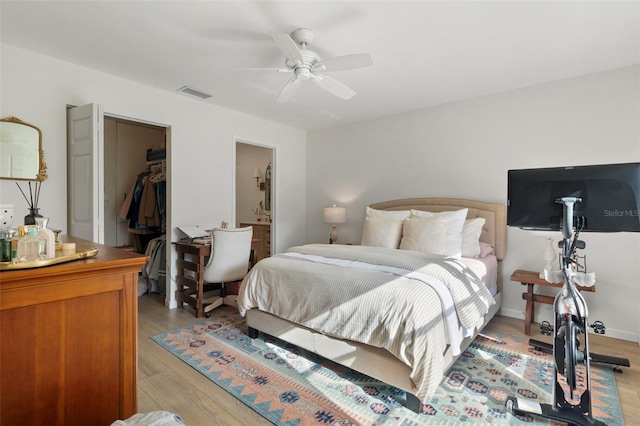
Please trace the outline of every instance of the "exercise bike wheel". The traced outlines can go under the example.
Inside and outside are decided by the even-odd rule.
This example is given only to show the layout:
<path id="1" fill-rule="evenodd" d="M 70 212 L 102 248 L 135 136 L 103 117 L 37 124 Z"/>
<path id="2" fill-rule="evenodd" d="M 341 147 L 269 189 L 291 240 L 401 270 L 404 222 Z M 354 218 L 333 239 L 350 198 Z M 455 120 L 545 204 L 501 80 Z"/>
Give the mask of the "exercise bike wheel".
<path id="1" fill-rule="evenodd" d="M 573 392 L 576 388 L 576 376 L 577 350 L 576 328 L 577 328 L 572 315 L 566 315 L 565 321 L 565 375 L 567 383 L 571 391 L 571 396 L 573 399 Z"/>

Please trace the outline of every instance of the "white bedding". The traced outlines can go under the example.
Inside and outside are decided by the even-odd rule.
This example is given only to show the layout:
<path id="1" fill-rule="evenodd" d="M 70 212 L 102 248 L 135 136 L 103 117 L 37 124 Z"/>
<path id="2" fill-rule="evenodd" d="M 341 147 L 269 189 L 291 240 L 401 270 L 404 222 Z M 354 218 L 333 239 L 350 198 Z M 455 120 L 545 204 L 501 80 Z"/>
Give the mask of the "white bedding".
<path id="1" fill-rule="evenodd" d="M 482 258 L 461 258 L 460 261 L 470 268 L 483 282 L 493 296 L 495 296 L 498 292 L 498 258 L 494 255 L 489 255 Z"/>
<path id="2" fill-rule="evenodd" d="M 357 261 L 299 253 L 291 252 L 280 255 L 283 257 L 309 261 L 331 265 L 371 271 L 383 272 L 400 277 L 405 277 L 420 281 L 429 286 L 435 291 L 440 300 L 445 330 L 445 336 L 446 342 L 452 349 L 453 355 L 458 356 L 461 351 L 461 344 L 463 339 L 469 335 L 473 331 L 461 326 L 456 314 L 455 305 L 449 288 L 441 281 L 429 275 L 419 272 L 396 267 L 368 263 Z"/>
<path id="3" fill-rule="evenodd" d="M 407 274 L 392 274 L 388 271 L 334 265 L 281 255 L 265 259 L 258 263 L 245 278 L 238 297 L 238 307 L 243 316 L 248 309 L 256 308 L 331 336 L 360 342 L 386 349 L 412 369 L 411 377 L 417 398 L 424 400 L 434 393 L 444 373 L 443 354 L 447 347 L 447 334 L 441 301 L 435 289 L 422 281 L 410 278 Z M 419 252 L 373 247 L 326 245 L 309 245 L 289 249 L 297 254 L 344 259 L 352 262 L 379 265 L 392 269 L 416 271 L 447 287 L 455 304 L 455 315 L 461 328 L 472 330 L 494 301 L 489 291 L 465 263 L 452 258 Z M 471 262 L 477 269 L 483 262 Z"/>

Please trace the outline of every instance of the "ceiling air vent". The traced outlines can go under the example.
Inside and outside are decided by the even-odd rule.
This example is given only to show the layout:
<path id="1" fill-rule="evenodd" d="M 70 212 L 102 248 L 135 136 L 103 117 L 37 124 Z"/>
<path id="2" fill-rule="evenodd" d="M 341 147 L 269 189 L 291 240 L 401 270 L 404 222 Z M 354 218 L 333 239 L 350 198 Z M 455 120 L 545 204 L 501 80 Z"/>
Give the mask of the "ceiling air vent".
<path id="1" fill-rule="evenodd" d="M 213 96 L 204 92 L 189 86 L 184 86 L 180 88 L 177 91 L 185 93 L 202 99 L 206 99 L 211 97 Z"/>

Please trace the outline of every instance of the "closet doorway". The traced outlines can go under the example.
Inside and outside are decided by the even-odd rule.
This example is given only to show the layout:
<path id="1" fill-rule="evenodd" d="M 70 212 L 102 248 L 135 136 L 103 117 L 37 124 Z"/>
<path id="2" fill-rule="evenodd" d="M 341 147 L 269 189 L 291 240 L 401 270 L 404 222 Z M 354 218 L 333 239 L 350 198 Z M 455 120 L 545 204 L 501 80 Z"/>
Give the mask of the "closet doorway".
<path id="1" fill-rule="evenodd" d="M 141 243 L 136 251 L 144 252 L 144 244 L 152 238 L 150 234 L 139 238 L 129 231 L 129 222 L 118 217 L 127 195 L 131 193 L 132 184 L 140 173 L 152 167 L 159 168 L 168 176 L 165 156 L 169 127 L 138 120 L 121 117 L 114 114 L 104 114 L 101 104 L 88 104 L 79 107 L 69 106 L 67 110 L 67 138 L 68 234 L 77 237 L 103 244 L 118 247 L 135 246 L 136 241 Z M 168 214 L 165 197 L 163 201 L 165 219 Z M 149 162 L 147 154 L 150 149 L 153 158 Z M 160 234 L 155 228 L 153 234 Z M 165 180 L 166 188 L 170 187 Z"/>
<path id="2" fill-rule="evenodd" d="M 259 240 L 258 249 L 255 254 L 255 260 L 258 261 L 271 255 L 274 237 L 274 222 L 276 210 L 275 203 L 275 152 L 274 148 L 241 140 L 236 140 L 236 176 L 235 183 L 236 215 L 235 219 L 238 227 L 253 226 L 253 238 Z"/>
<path id="3" fill-rule="evenodd" d="M 105 245 L 117 247 L 130 247 L 137 252 L 144 253 L 147 245 L 150 240 L 165 233 L 161 222 L 166 212 L 166 190 L 166 128 L 109 116 L 104 117 L 104 158 L 105 162 L 104 189 Z M 127 199 L 134 190 L 139 177 L 148 173 L 147 178 L 154 181 L 154 193 L 151 199 L 155 201 L 155 210 L 152 215 L 158 214 L 150 225 L 136 228 L 127 217 Z M 157 188 L 158 184 L 164 188 Z"/>

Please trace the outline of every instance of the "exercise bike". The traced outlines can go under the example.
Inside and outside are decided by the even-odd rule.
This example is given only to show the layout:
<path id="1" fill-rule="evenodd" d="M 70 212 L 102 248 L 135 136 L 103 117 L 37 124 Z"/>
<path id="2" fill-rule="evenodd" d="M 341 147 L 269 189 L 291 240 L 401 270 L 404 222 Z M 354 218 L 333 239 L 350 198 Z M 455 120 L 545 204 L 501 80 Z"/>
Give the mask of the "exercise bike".
<path id="1" fill-rule="evenodd" d="M 562 234 L 562 269 L 558 271 L 549 271 L 545 269 L 545 279 L 550 282 L 563 282 L 563 287 L 554 300 L 554 310 L 555 320 L 553 344 L 554 375 L 553 404 L 544 404 L 522 398 L 508 397 L 505 406 L 508 412 L 521 415 L 529 414 L 564 422 L 570 425 L 606 425 L 593 417 L 590 378 L 590 363 L 594 354 L 589 354 L 589 348 L 587 327 L 588 309 L 585 301 L 575 285 L 589 287 L 595 285 L 595 273 L 578 272 L 576 266 L 576 250 L 585 248 L 586 244 L 578 239 L 580 231 L 584 225 L 582 218 L 578 218 L 574 233 L 574 205 L 582 201 L 579 197 L 561 197 L 555 202 L 563 205 Z M 577 387 L 576 369 L 577 363 L 585 363 L 586 387 L 577 404 L 567 401 L 564 390 L 559 381 L 559 376 L 563 376 L 572 401 Z M 629 362 L 623 359 L 600 356 L 605 359 L 609 358 L 610 363 L 629 366 Z M 600 323 L 593 327 L 597 333 L 604 334 L 604 326 Z M 584 349 L 579 349 L 579 334 L 584 334 Z M 544 346 L 543 341 L 538 344 L 530 343 L 535 346 Z"/>

